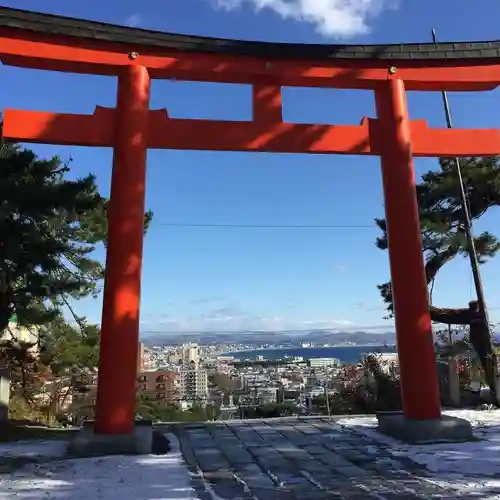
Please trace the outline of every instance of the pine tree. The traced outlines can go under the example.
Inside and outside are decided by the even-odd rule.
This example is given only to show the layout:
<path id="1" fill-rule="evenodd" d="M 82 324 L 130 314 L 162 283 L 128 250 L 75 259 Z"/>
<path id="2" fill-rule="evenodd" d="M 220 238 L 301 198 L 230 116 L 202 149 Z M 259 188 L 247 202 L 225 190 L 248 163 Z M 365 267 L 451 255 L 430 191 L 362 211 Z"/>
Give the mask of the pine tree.
<path id="1" fill-rule="evenodd" d="M 97 244 L 105 243 L 107 231 L 106 211 L 108 200 L 99 194 L 95 177 L 91 175 L 75 180 L 69 180 L 65 177 L 70 168 L 57 157 L 47 160 L 39 159 L 32 151 L 23 149 L 16 145 L 3 145 L 0 150 L 0 274 L 1 283 L 0 296 L 0 331 L 4 331 L 14 313 L 20 325 L 42 325 L 56 318 L 64 306 L 69 306 L 70 300 L 98 294 L 103 276 L 103 264 L 92 257 Z M 149 212 L 144 215 L 147 228 L 153 214 Z"/>
<path id="2" fill-rule="evenodd" d="M 422 243 L 424 252 L 426 279 L 430 289 L 430 311 L 432 322 L 450 325 L 471 325 L 474 319 L 471 307 L 443 308 L 435 306 L 432 302 L 432 290 L 440 269 L 458 256 L 469 258 L 466 235 L 466 227 L 460 192 L 460 186 L 454 159 L 441 159 L 439 171 L 430 171 L 423 175 L 422 180 L 416 187 L 420 215 Z M 492 208 L 500 206 L 500 157 L 488 157 L 486 158 L 467 158 L 460 160 L 460 164 L 472 221 L 478 220 Z M 500 241 L 491 233 L 485 231 L 474 238 L 479 263 L 483 264 L 496 255 L 500 247 Z M 494 370 L 487 368 L 489 359 L 497 356 L 491 350 L 490 333 L 486 324 L 481 335 L 480 347 L 474 346 L 484 368 L 491 374 L 486 378 L 494 393 Z M 387 282 L 378 287 L 391 317 L 393 312 L 391 283 Z M 377 239 L 376 244 L 382 251 L 387 249 L 386 219 L 375 219 L 376 224 L 383 231 L 383 236 Z"/>
<path id="3" fill-rule="evenodd" d="M 4 333 L 0 345 L 0 356 L 11 369 L 14 387 L 27 402 L 43 383 L 39 376 L 48 371 L 52 376 L 70 378 L 74 384 L 77 377 L 97 365 L 99 328 L 78 315 L 74 307 L 75 299 L 99 295 L 104 271 L 103 264 L 93 257 L 97 244 L 106 244 L 108 200 L 99 193 L 95 178 L 92 174 L 76 180 L 68 180 L 69 166 L 56 157 L 47 160 L 38 158 L 34 153 L 15 144 L 0 144 L 0 332 Z M 37 340 L 33 342 L 20 341 L 8 325 L 13 318 L 17 327 L 26 327 L 33 330 Z M 76 325 L 66 323 L 64 313 L 69 311 Z M 31 349 L 36 343 L 40 351 L 40 356 L 33 356 Z M 145 215 L 146 230 L 153 215 L 148 211 Z"/>
<path id="4" fill-rule="evenodd" d="M 440 269 L 446 264 L 458 256 L 468 257 L 464 220 L 459 185 L 453 160 L 441 159 L 439 171 L 430 171 L 423 175 L 423 181 L 417 185 L 417 194 L 420 214 L 422 241 L 425 259 L 426 276 L 428 285 L 433 284 Z M 472 221 L 479 219 L 490 209 L 500 205 L 500 156 L 491 158 L 468 158 L 461 161 L 462 175 L 464 180 Z M 447 309 L 431 306 L 432 321 L 447 324 L 468 324 L 468 308 Z M 495 256 L 500 247 L 500 241 L 489 232 L 483 232 L 474 239 L 480 264 Z M 390 316 L 393 312 L 391 284 L 389 282 L 378 286 Z M 375 219 L 376 224 L 383 231 L 383 235 L 376 240 L 377 247 L 383 250 L 387 249 L 386 219 Z"/>

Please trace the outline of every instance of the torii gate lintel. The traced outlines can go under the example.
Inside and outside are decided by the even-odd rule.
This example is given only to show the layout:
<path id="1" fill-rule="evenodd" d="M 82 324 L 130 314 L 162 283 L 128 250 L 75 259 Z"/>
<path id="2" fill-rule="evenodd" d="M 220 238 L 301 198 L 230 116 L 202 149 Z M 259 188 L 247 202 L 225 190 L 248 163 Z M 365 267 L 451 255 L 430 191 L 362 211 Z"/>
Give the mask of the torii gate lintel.
<path id="1" fill-rule="evenodd" d="M 226 121 L 170 118 L 167 109 L 148 110 L 147 149 L 167 149 L 317 154 L 350 154 L 380 156 L 381 143 L 384 132 L 379 119 L 364 117 L 359 125 L 329 125 L 288 123 L 281 120 L 281 108 L 262 111 L 251 121 Z M 3 134 L 5 138 L 30 143 L 41 143 L 98 147 L 113 147 L 116 116 L 116 108 L 97 106 L 92 115 L 43 112 L 8 109 L 4 111 Z M 430 128 L 424 118 L 410 121 L 414 157 L 445 157 L 493 156 L 500 150 L 500 129 L 460 129 Z"/>

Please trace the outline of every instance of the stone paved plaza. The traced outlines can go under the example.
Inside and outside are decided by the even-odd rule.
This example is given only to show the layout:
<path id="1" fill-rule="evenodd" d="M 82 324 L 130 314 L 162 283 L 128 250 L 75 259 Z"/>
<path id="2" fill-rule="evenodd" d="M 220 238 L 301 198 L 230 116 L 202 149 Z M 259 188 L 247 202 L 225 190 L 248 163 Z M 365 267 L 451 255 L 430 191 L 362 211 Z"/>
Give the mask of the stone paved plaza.
<path id="1" fill-rule="evenodd" d="M 194 487 L 201 500 L 223 499 L 232 500 L 246 499 L 263 500 L 303 500 L 344 499 L 348 500 L 375 499 L 380 500 L 430 498 L 455 498 L 464 496 L 456 490 L 437 486 L 422 466 L 407 458 L 394 459 L 388 445 L 375 440 L 347 426 L 341 425 L 333 419 L 322 418 L 284 419 L 177 425 L 175 429 L 182 453 L 194 479 Z M 493 495 L 500 492 L 489 492 Z"/>
<path id="2" fill-rule="evenodd" d="M 450 410 L 444 414 L 467 419 L 473 426 L 475 438 L 469 442 L 416 445 L 405 444 L 376 432 L 376 416 L 309 417 L 246 421 L 156 424 L 156 428 L 168 438 L 171 446 L 167 454 L 117 455 L 67 459 L 65 440 L 31 441 L 0 443 L 0 457 L 13 460 L 14 469 L 0 475 L 0 499 L 32 500 L 39 498 L 50 500 L 276 500 L 375 499 L 465 499 L 500 500 L 500 411 Z"/>

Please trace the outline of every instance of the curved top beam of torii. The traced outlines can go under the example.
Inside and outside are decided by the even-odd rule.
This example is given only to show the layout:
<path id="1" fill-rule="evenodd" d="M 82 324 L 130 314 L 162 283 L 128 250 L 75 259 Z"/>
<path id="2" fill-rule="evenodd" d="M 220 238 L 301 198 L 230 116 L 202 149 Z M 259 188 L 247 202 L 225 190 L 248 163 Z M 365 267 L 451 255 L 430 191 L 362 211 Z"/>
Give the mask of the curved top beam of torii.
<path id="1" fill-rule="evenodd" d="M 174 78 L 189 80 L 234 83 L 253 83 L 259 78 L 265 78 L 284 86 L 311 86 L 345 88 L 374 88 L 380 80 L 386 80 L 388 67 L 397 66 L 398 78 L 404 79 L 407 90 L 490 90 L 500 85 L 500 41 L 375 45 L 337 45 L 278 43 L 232 40 L 164 33 L 97 22 L 0 7 L 0 59 L 4 64 L 42 69 L 84 73 L 116 75 L 121 66 L 130 64 L 129 54 L 138 53 L 137 63 L 147 67 L 153 78 Z"/>
<path id="2" fill-rule="evenodd" d="M 0 61 L 5 64 L 30 68 L 102 75 L 119 75 L 125 67 L 137 65 L 147 68 L 150 77 L 197 81 L 251 84 L 253 88 L 253 120 L 245 122 L 175 119 L 169 118 L 167 110 L 150 110 L 148 114 L 147 148 L 231 151 L 262 151 L 280 153 L 322 153 L 379 155 L 382 133 L 379 120 L 363 118 L 361 125 L 292 124 L 283 121 L 281 87 L 286 86 L 306 86 L 361 89 L 376 89 L 390 78 L 402 79 L 407 90 L 490 90 L 500 85 L 500 41 L 456 43 L 380 45 L 315 45 L 242 41 L 170 34 L 20 10 L 0 7 Z M 97 107 L 93 115 L 80 115 L 5 109 L 3 117 L 3 133 L 5 138 L 19 141 L 109 147 L 114 144 L 115 109 Z M 429 128 L 424 120 L 410 121 L 414 156 L 471 156 L 500 154 L 500 131 L 496 129 L 481 130 L 441 129 Z"/>

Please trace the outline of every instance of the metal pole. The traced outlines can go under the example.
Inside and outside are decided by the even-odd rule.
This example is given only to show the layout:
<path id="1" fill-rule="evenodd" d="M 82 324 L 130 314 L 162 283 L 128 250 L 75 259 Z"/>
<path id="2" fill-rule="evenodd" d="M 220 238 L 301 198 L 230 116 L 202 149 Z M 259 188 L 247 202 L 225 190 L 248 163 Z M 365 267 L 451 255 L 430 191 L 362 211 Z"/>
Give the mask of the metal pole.
<path id="1" fill-rule="evenodd" d="M 483 319 L 489 330 L 489 322 L 488 313 L 485 300 L 483 287 L 475 245 L 472 233 L 472 224 L 467 197 L 462 175 L 460 161 L 457 156 L 454 160 L 460 188 L 460 195 L 463 212 L 467 245 L 479 307 L 483 315 Z M 441 92 L 447 127 L 453 129 L 451 114 L 446 91 Z M 434 44 L 437 44 L 436 30 L 432 28 L 432 37 Z"/>
<path id="2" fill-rule="evenodd" d="M 325 383 L 324 390 L 325 399 L 327 412 L 327 415 L 330 416 L 331 414 L 330 406 L 329 401 L 329 396 L 328 392 L 327 383 Z"/>

